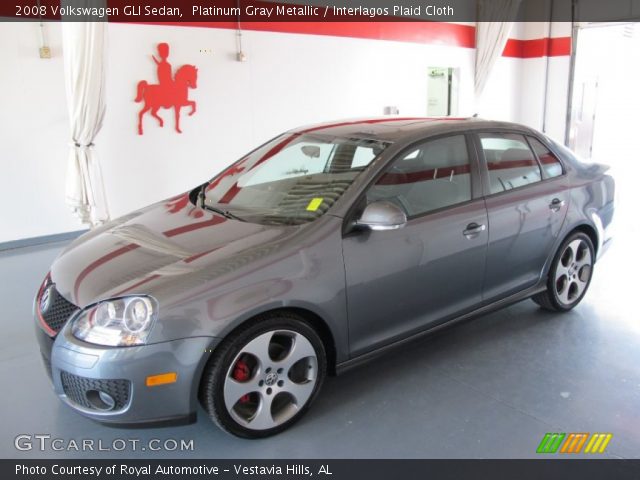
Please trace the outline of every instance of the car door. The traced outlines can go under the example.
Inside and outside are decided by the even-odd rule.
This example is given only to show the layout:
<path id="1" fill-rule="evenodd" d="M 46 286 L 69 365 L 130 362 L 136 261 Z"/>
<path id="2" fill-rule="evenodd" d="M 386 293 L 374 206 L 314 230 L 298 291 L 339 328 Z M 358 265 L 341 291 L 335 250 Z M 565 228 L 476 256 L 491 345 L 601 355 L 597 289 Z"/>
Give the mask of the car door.
<path id="1" fill-rule="evenodd" d="M 353 357 L 412 334 L 474 308 L 481 302 L 481 288 L 484 275 L 486 249 L 488 240 L 487 215 L 481 192 L 477 159 L 470 154 L 471 137 L 459 134 L 426 141 L 401 153 L 368 189 L 362 204 L 383 200 L 393 202 L 405 211 L 408 221 L 404 228 L 386 231 L 353 231 L 343 238 L 343 252 L 346 274 L 350 349 Z"/>
<path id="2" fill-rule="evenodd" d="M 570 197 L 566 179 L 559 161 L 539 140 L 518 133 L 490 132 L 477 134 L 477 143 L 481 156 L 482 169 L 490 229 L 486 272 L 483 291 L 484 301 L 489 302 L 535 285 L 539 281 L 543 267 L 552 250 L 565 218 Z M 534 154 L 531 144 L 538 153 Z"/>

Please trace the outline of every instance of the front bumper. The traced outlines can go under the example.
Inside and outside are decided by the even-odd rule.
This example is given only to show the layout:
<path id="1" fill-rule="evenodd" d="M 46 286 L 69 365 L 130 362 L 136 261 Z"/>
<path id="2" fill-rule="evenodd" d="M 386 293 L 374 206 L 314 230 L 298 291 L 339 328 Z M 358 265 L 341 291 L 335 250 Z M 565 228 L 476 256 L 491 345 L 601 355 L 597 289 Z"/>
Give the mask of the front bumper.
<path id="1" fill-rule="evenodd" d="M 51 376 L 55 392 L 64 403 L 83 415 L 99 422 L 116 426 L 152 426 L 195 422 L 199 379 L 211 351 L 219 341 L 214 337 L 195 337 L 154 344 L 131 347 L 105 347 L 89 344 L 73 337 L 68 326 L 59 333 L 54 341 L 43 332 L 39 332 L 38 338 L 46 367 L 47 348 L 50 349 Z M 146 385 L 147 376 L 176 372 L 176 382 L 152 387 Z M 107 405 L 97 399 L 99 392 L 105 392 L 113 401 L 113 405 Z"/>

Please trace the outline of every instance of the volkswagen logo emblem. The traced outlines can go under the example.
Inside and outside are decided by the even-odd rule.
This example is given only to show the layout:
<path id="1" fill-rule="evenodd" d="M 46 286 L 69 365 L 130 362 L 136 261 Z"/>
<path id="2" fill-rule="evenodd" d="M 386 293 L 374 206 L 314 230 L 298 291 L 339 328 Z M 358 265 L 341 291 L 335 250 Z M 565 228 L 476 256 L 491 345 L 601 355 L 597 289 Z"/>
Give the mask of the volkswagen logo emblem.
<path id="1" fill-rule="evenodd" d="M 265 378 L 265 383 L 267 386 L 271 386 L 275 384 L 278 378 L 278 374 L 274 372 L 270 372 Z"/>
<path id="2" fill-rule="evenodd" d="M 48 309 L 50 305 L 52 297 L 52 290 L 53 286 L 49 286 L 51 287 L 46 288 L 42 294 L 39 305 L 41 313 L 45 313 Z"/>

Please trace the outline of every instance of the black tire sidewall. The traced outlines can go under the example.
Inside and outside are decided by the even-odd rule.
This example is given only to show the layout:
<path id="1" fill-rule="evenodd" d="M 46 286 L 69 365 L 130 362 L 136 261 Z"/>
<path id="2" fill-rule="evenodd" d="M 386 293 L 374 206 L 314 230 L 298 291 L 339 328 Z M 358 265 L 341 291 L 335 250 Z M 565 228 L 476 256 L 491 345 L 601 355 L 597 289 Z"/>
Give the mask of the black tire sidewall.
<path id="1" fill-rule="evenodd" d="M 215 376 L 213 384 L 215 386 L 214 391 L 205 392 L 204 402 L 211 402 L 217 421 L 223 429 L 237 436 L 244 438 L 264 438 L 278 433 L 290 427 L 304 415 L 318 395 L 325 378 L 327 369 L 327 362 L 325 349 L 321 339 L 314 329 L 304 321 L 296 316 L 288 315 L 275 315 L 261 318 L 228 338 L 228 342 L 221 346 L 220 354 L 209 374 Z M 290 330 L 303 335 L 310 341 L 316 353 L 317 361 L 317 377 L 313 392 L 306 403 L 291 419 L 276 427 L 265 430 L 255 430 L 247 428 L 236 421 L 227 410 L 224 399 L 224 385 L 227 373 L 233 361 L 247 343 L 262 334 L 274 330 Z"/>
<path id="2" fill-rule="evenodd" d="M 593 244 L 589 236 L 581 232 L 576 232 L 565 239 L 556 253 L 549 273 L 548 280 L 547 289 L 549 293 L 549 298 L 555 308 L 561 311 L 568 311 L 572 309 L 581 302 L 588 290 L 593 276 L 595 261 L 595 252 Z M 586 285 L 580 296 L 569 305 L 562 303 L 559 299 L 556 291 L 555 282 L 555 275 L 563 253 L 568 245 L 577 239 L 579 239 L 585 242 L 590 250 L 592 261 L 590 274 Z"/>

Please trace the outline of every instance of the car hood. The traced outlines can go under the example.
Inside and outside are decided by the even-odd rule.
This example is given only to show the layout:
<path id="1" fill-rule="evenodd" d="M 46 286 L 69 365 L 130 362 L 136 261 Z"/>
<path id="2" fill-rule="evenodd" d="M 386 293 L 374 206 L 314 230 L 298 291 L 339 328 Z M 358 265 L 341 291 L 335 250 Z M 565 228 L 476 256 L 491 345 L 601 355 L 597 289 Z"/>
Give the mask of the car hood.
<path id="1" fill-rule="evenodd" d="M 180 277 L 189 277 L 188 284 L 210 281 L 214 272 L 215 276 L 222 277 L 274 252 L 274 247 L 294 235 L 300 227 L 267 226 L 228 219 L 215 213 L 203 210 L 189 202 L 188 193 L 150 206 L 92 230 L 75 241 L 61 253 L 52 266 L 51 277 L 61 295 L 81 308 L 103 299 L 132 294 L 151 294 L 157 296 L 170 291 L 167 287 Z"/>

